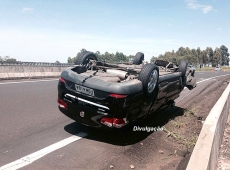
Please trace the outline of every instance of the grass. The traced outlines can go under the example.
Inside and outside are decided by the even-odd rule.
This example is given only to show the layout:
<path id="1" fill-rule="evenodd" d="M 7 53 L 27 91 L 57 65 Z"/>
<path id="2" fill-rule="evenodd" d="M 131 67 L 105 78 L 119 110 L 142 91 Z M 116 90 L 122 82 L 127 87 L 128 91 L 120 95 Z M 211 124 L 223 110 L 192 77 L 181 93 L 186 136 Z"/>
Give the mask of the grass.
<path id="1" fill-rule="evenodd" d="M 190 109 L 184 109 L 184 116 L 195 115 L 193 114 L 197 112 L 199 108 L 195 105 L 192 105 Z"/>
<path id="2" fill-rule="evenodd" d="M 187 137 L 187 138 L 180 134 L 176 132 L 171 131 L 167 129 L 164 127 L 163 128 L 166 133 L 167 133 L 167 137 L 171 136 L 177 140 L 182 142 L 181 143 L 185 146 L 185 147 L 189 149 L 194 146 L 195 146 L 196 142 L 197 142 L 198 136 L 196 135 L 192 135 L 189 137 Z"/>
<path id="3" fill-rule="evenodd" d="M 197 72 L 202 71 L 211 71 L 215 68 L 211 67 L 203 67 L 201 68 L 196 68 L 195 72 L 196 70 L 196 72 L 199 71 Z"/>
<path id="4" fill-rule="evenodd" d="M 192 111 L 188 109 L 184 109 L 184 116 L 194 115 L 193 114 L 193 112 Z"/>
<path id="5" fill-rule="evenodd" d="M 213 71 L 214 69 L 214 67 L 203 67 L 201 68 L 196 68 L 196 72 L 199 71 L 197 72 L 202 71 Z M 222 67 L 222 71 L 230 71 L 230 67 Z"/>
<path id="6" fill-rule="evenodd" d="M 190 137 L 183 140 L 185 141 L 181 142 L 189 149 L 194 146 L 195 146 L 196 142 L 197 142 L 198 136 L 192 136 Z"/>
<path id="7" fill-rule="evenodd" d="M 171 136 L 175 138 L 176 140 L 180 140 L 184 138 L 183 137 L 177 133 L 175 132 L 173 132 L 169 130 L 164 127 L 163 128 L 163 132 L 164 130 L 167 134 L 167 137 Z"/>
<path id="8" fill-rule="evenodd" d="M 178 119 L 178 120 L 173 121 L 173 125 L 177 128 L 180 128 L 184 126 L 184 123 L 182 119 Z"/>

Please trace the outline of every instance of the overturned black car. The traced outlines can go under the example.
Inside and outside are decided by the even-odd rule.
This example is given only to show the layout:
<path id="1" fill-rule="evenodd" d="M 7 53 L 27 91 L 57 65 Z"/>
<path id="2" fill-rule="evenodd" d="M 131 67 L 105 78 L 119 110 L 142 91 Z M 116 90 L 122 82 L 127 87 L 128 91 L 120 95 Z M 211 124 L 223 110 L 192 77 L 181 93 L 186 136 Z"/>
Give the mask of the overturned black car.
<path id="1" fill-rule="evenodd" d="M 196 86 L 196 80 L 192 71 L 187 66 L 187 62 L 182 60 L 178 66 L 163 60 L 157 60 L 153 63 L 146 63 L 144 60 L 144 54 L 139 52 L 136 55 L 132 63 L 106 63 L 98 60 L 94 53 L 86 51 L 81 54 L 76 60 L 75 65 L 62 71 L 58 86 L 58 96 L 59 110 L 67 116 L 76 121 L 88 126 L 104 128 L 121 128 L 135 121 L 143 118 L 164 106 L 173 104 L 175 99 L 178 98 L 182 90 L 186 87 L 191 90 Z"/>

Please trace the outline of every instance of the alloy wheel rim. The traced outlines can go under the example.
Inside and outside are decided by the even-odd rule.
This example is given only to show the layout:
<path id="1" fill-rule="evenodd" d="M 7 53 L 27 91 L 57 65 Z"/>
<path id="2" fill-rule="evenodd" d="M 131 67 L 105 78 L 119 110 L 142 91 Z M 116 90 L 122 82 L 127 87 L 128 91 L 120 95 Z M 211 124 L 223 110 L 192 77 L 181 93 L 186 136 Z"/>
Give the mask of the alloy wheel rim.
<path id="1" fill-rule="evenodd" d="M 158 77 L 158 73 L 156 69 L 155 69 L 151 72 L 148 82 L 148 92 L 151 93 L 155 88 L 157 81 Z"/>

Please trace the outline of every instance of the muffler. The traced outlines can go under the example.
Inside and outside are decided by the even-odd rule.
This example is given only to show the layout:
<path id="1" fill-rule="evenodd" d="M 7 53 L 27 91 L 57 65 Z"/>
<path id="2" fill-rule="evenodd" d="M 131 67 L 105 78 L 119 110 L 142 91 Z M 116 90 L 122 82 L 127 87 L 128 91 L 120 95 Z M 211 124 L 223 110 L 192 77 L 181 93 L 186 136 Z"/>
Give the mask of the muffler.
<path id="1" fill-rule="evenodd" d="M 124 71 L 119 70 L 107 69 L 106 73 L 107 71 L 107 73 L 115 75 L 121 79 L 122 79 L 122 80 L 127 78 L 128 77 L 128 73 Z"/>

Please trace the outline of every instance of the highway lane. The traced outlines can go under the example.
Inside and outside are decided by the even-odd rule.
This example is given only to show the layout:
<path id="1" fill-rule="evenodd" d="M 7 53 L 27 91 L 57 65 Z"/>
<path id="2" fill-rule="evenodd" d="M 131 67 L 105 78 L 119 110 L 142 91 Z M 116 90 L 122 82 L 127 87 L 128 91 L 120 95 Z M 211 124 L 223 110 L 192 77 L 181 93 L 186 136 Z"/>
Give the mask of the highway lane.
<path id="1" fill-rule="evenodd" d="M 6 164 L 14 161 L 20 158 L 37 151 L 52 144 L 85 130 L 83 127 L 61 114 L 57 107 L 57 80 L 48 81 L 28 82 L 26 80 L 12 81 L 0 81 L 0 94 L 1 98 L 0 107 L 0 167 Z M 132 145 L 122 146 L 122 147 L 110 142 L 106 142 L 106 139 L 102 140 L 103 142 L 96 140 L 82 139 L 50 154 L 44 157 L 28 166 L 26 166 L 22 169 L 40 169 L 45 167 L 47 169 L 68 167 L 68 169 L 75 169 L 76 166 L 80 168 L 94 166 L 96 169 L 104 166 L 108 167 L 108 159 L 115 159 L 118 155 L 126 153 L 128 150 L 132 150 Z M 229 72 L 206 73 L 200 72 L 195 74 L 198 80 L 204 80 L 201 78 L 208 78 L 225 74 L 230 74 Z M 99 162 L 98 167 L 96 166 L 96 162 Z M 182 98 L 186 93 L 181 95 Z M 89 161 L 92 164 L 89 166 Z M 59 160 L 63 160 L 60 163 Z"/>
<path id="2" fill-rule="evenodd" d="M 216 77 L 230 74 L 230 72 L 229 71 L 223 72 L 225 71 L 215 71 L 213 72 L 195 72 L 195 77 L 197 78 L 197 82 L 201 81 L 205 79 L 211 78 L 212 77 Z"/>
<path id="3" fill-rule="evenodd" d="M 57 123 L 54 122 L 68 120 L 63 118 L 56 106 L 57 94 L 56 95 L 57 87 L 56 89 L 57 81 L 56 79 L 55 81 L 43 82 L 30 83 L 10 84 L 0 85 L 1 103 L 1 115 L 0 113 L 1 125 L 0 133 L 1 135 L 0 142 L 0 146 L 3 146 L 13 140 L 14 141 L 18 139 L 29 135 L 38 130 L 38 128 L 46 128 Z"/>
<path id="4" fill-rule="evenodd" d="M 71 135 L 63 133 L 63 126 L 72 122 L 71 120 L 61 114 L 60 113 L 57 107 L 57 80 L 54 81 L 39 82 L 29 83 L 27 82 L 15 84 L 1 84 L 0 87 L 1 102 L 0 103 L 0 148 L 0 164 L 2 165 L 16 159 L 49 145 L 54 143 Z M 4 153 L 8 153 L 11 154 L 10 158 Z"/>

